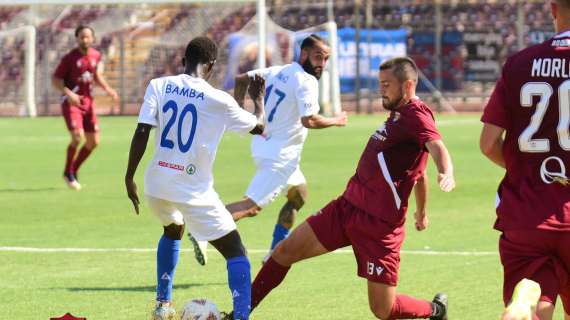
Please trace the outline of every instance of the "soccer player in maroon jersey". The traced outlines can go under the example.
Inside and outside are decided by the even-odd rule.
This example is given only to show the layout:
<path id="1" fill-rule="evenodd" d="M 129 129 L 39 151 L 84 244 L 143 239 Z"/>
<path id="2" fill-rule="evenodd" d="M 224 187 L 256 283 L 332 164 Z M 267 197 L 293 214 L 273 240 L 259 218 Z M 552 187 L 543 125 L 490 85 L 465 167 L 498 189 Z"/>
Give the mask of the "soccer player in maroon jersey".
<path id="1" fill-rule="evenodd" d="M 498 188 L 495 229 L 502 232 L 499 242 L 500 255 L 504 270 L 503 297 L 505 305 L 511 301 L 515 285 L 524 278 L 538 282 L 542 291 L 537 308 L 535 319 L 552 319 L 557 296 L 560 295 L 566 314 L 566 319 L 570 320 L 570 205 L 570 181 L 566 172 L 570 167 L 570 0 L 554 0 L 551 4 L 557 35 L 541 44 L 530 47 L 512 56 L 506 61 L 500 78 L 482 116 L 484 124 L 480 139 L 480 149 L 493 162 L 507 170 Z"/>
<path id="2" fill-rule="evenodd" d="M 296 262 L 330 252 L 343 247 L 352 246 L 357 262 L 359 276 L 367 279 L 370 309 L 376 317 L 382 319 L 410 319 L 414 318 L 447 319 L 447 295 L 438 293 L 431 302 L 396 293 L 400 256 L 400 249 L 404 239 L 405 228 L 404 224 L 410 194 L 414 188 L 416 202 L 415 225 L 417 230 L 423 230 L 429 225 L 426 213 L 427 185 L 426 165 L 429 151 L 437 166 L 439 187 L 447 193 L 455 187 L 451 158 L 436 127 L 432 112 L 415 94 L 418 76 L 417 67 L 412 59 L 403 57 L 384 62 L 380 68 L 380 86 L 384 108 L 390 111 L 389 117 L 371 136 L 362 154 L 354 175 L 349 181 L 344 193 L 296 228 L 291 235 L 280 243 L 259 272 L 252 286 L 252 308 L 256 307 L 269 292 L 281 283 L 291 266 Z"/>
<path id="3" fill-rule="evenodd" d="M 74 30 L 78 46 L 63 57 L 53 74 L 52 81 L 54 87 L 62 93 L 62 111 L 71 139 L 67 149 L 67 154 L 64 172 L 64 179 L 70 188 L 80 190 L 81 186 L 77 179 L 77 173 L 82 163 L 86 160 L 93 150 L 99 143 L 99 130 L 96 117 L 93 98 L 91 94 L 93 81 L 97 83 L 117 102 L 118 96 L 115 90 L 109 86 L 103 76 L 102 71 L 98 66 L 101 59 L 100 52 L 92 48 L 95 37 L 94 30 L 90 27 L 81 25 Z M 85 142 L 77 154 L 77 151 L 84 136 Z"/>

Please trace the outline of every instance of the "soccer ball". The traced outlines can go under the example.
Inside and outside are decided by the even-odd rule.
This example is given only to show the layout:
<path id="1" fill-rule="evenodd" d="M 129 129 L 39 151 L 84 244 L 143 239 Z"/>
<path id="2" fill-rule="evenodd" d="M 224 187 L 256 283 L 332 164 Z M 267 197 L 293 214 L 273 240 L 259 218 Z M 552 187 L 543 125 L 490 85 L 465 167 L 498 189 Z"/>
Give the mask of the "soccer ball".
<path id="1" fill-rule="evenodd" d="M 221 320 L 221 316 L 219 311 L 214 303 L 206 299 L 192 299 L 186 303 L 182 311 L 181 320 Z"/>

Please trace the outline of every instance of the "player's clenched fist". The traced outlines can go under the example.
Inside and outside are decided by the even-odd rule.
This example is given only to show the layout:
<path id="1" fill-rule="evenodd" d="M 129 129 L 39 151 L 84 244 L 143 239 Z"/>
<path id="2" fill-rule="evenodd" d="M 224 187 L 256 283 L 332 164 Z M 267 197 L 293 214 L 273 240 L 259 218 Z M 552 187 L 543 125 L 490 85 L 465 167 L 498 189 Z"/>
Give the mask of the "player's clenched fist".
<path id="1" fill-rule="evenodd" d="M 455 187 L 455 181 L 453 175 L 454 174 L 447 174 L 441 173 L 439 174 L 438 175 L 438 183 L 440 187 L 441 190 L 445 192 L 449 192 L 453 190 Z"/>
<path id="2" fill-rule="evenodd" d="M 338 127 L 344 126 L 347 124 L 348 120 L 347 113 L 344 111 L 342 111 L 335 116 L 336 120 L 336 126 L 340 126 Z"/>

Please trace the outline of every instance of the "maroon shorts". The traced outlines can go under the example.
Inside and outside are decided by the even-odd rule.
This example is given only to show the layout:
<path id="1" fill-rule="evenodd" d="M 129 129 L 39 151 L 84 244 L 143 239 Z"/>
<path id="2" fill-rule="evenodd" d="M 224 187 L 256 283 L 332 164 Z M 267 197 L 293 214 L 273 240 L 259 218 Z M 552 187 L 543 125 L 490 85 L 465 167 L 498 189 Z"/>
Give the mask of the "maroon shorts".
<path id="1" fill-rule="evenodd" d="M 358 265 L 358 275 L 373 282 L 378 282 L 393 286 L 397 285 L 400 257 L 400 250 L 405 234 L 404 225 L 394 228 L 378 218 L 355 207 L 343 197 L 339 197 L 328 204 L 320 211 L 307 219 L 307 221 L 323 246 L 330 251 L 351 245 Z"/>
<path id="2" fill-rule="evenodd" d="M 510 301 L 516 284 L 524 278 L 528 278 L 540 284 L 542 294 L 540 300 L 555 304 L 557 296 L 560 295 L 566 313 L 570 313 L 570 284 L 569 280 L 570 270 L 570 232 L 559 232 L 534 229 L 536 230 L 517 230 L 505 231 L 502 235 L 499 242 L 499 248 L 501 259 L 504 269 L 503 299 L 506 306 Z"/>
<path id="3" fill-rule="evenodd" d="M 94 111 L 94 103 L 92 98 L 83 97 L 81 106 L 70 106 L 66 101 L 62 105 L 62 114 L 65 120 L 67 127 L 69 131 L 83 130 L 85 132 L 98 132 L 99 128 L 97 123 L 97 119 L 96 115 Z"/>

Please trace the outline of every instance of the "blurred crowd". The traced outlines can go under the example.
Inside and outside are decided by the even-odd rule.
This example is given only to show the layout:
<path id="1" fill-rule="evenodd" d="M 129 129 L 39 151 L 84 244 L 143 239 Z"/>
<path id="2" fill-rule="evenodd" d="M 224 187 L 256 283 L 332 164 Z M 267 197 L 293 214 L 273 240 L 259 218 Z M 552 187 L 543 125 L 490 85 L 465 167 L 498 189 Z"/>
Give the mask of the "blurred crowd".
<path id="1" fill-rule="evenodd" d="M 118 68 L 119 51 L 123 50 L 131 79 L 127 79 L 127 83 L 144 81 L 157 76 L 180 72 L 184 44 L 193 36 L 208 35 L 219 44 L 223 44 L 227 35 L 240 30 L 255 14 L 255 4 L 225 5 L 212 5 L 199 3 L 184 5 L 110 5 L 62 6 L 43 16 L 41 9 L 33 23 L 37 26 L 37 82 L 45 83 L 59 59 L 75 45 L 73 30 L 79 24 L 93 25 L 97 33 L 97 48 L 103 52 L 110 69 Z M 468 62 L 482 51 L 489 53 L 485 57 L 500 66 L 506 57 L 519 49 L 517 22 L 519 17 L 519 4 L 514 1 L 500 1 L 492 2 L 479 0 L 466 3 L 462 1 L 445 1 L 441 6 L 443 41 L 441 62 L 442 66 L 442 89 L 451 91 L 464 89 L 463 82 L 481 80 Z M 367 25 L 365 4 L 357 11 L 353 0 L 335 0 L 334 5 L 334 16 L 339 28 L 355 26 L 358 17 L 361 28 L 388 29 L 406 28 L 408 32 L 408 52 L 416 61 L 428 79 L 434 79 L 436 75 L 435 56 L 436 7 L 420 0 L 407 0 L 391 1 L 373 0 L 370 20 Z M 23 35 L 3 32 L 28 23 L 30 14 L 27 7 L 0 7 L 0 61 L 3 65 L 0 69 L 0 96 L 4 98 L 15 92 L 14 87 L 22 82 L 25 44 Z M 267 0 L 267 7 L 270 18 L 283 28 L 295 31 L 327 22 L 327 11 L 324 0 L 318 3 L 299 0 Z M 552 35 L 553 28 L 548 17 L 548 3 L 544 1 L 523 1 L 521 9 L 525 19 L 523 45 L 535 44 Z M 470 47 L 468 34 L 489 35 L 486 39 L 499 39 L 492 43 L 483 43 L 484 47 L 478 46 Z M 133 95 L 140 95 L 140 85 L 126 88 Z M 220 49 L 221 61 L 227 53 Z M 109 81 L 119 81 L 111 73 Z M 156 40 L 152 42 L 141 40 L 149 37 Z M 139 46 L 144 42 L 146 48 Z"/>

